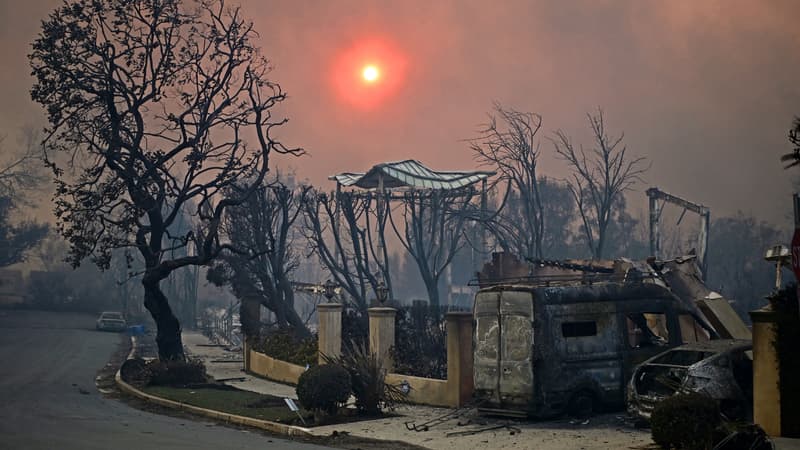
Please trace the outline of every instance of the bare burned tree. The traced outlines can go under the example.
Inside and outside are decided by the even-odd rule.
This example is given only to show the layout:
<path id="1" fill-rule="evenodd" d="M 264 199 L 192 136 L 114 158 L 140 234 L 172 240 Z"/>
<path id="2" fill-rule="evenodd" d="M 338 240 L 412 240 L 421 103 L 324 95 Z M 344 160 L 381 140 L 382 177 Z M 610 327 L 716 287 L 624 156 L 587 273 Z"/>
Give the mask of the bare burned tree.
<path id="1" fill-rule="evenodd" d="M 23 137 L 21 144 L 17 149 L 7 150 L 4 144 L 5 137 L 0 135 L 0 154 L 7 157 L 0 163 L 0 268 L 24 261 L 29 251 L 38 245 L 47 235 L 49 229 L 48 225 L 30 220 L 12 220 L 12 215 L 19 212 L 19 202 L 26 203 L 25 192 L 38 187 L 43 181 L 41 156 L 36 134 L 31 130 L 24 130 Z"/>
<path id="2" fill-rule="evenodd" d="M 570 138 L 561 130 L 557 130 L 552 140 L 557 154 L 569 164 L 573 172 L 568 184 L 576 203 L 581 220 L 583 235 L 593 258 L 603 259 L 607 244 L 609 227 L 617 206 L 623 204 L 620 197 L 635 184 L 649 167 L 645 165 L 646 159 L 642 157 L 628 158 L 627 147 L 623 144 L 624 132 L 614 139 L 606 133 L 603 111 L 599 108 L 597 114 L 586 114 L 594 137 L 594 145 L 588 152 L 581 146 L 576 149 Z"/>
<path id="3" fill-rule="evenodd" d="M 250 310 L 245 303 L 255 299 L 275 315 L 275 325 L 282 328 L 291 328 L 295 336 L 307 338 L 310 334 L 305 323 L 295 309 L 291 275 L 300 263 L 294 249 L 294 226 L 302 211 L 302 207 L 309 188 L 304 186 L 294 191 L 278 181 L 261 187 L 242 204 L 226 211 L 223 227 L 224 232 L 236 248 L 249 248 L 249 254 L 230 253 L 223 255 L 208 273 L 207 278 L 218 285 L 230 285 L 234 293 L 243 303 L 240 318 L 246 336 L 256 336 L 261 326 L 248 315 Z"/>
<path id="4" fill-rule="evenodd" d="M 492 184 L 491 189 L 497 189 L 505 184 L 505 192 L 497 213 L 485 219 L 485 224 L 495 237 L 499 246 L 505 250 L 524 257 L 539 259 L 543 258 L 543 243 L 545 231 L 545 209 L 540 189 L 540 180 L 537 173 L 540 152 L 536 136 L 542 125 L 542 117 L 534 113 L 516 111 L 495 103 L 489 123 L 484 126 L 479 137 L 470 141 L 471 148 L 478 163 L 490 167 L 498 173 Z M 506 208 L 510 199 L 514 199 L 515 207 Z"/>
<path id="5" fill-rule="evenodd" d="M 16 149 L 8 150 L 5 144 L 6 136 L 0 136 L 0 153 L 9 157 L 0 163 L 0 195 L 5 196 L 19 198 L 23 192 L 39 187 L 46 179 L 43 172 L 42 153 L 39 145 L 40 135 L 33 128 L 24 128 L 22 132 L 20 144 Z"/>
<path id="6" fill-rule="evenodd" d="M 264 180 L 271 152 L 300 154 L 301 150 L 289 150 L 270 136 L 271 130 L 287 120 L 272 120 L 271 108 L 286 98 L 278 85 L 268 80 L 270 65 L 253 43 L 257 33 L 239 8 L 227 8 L 221 0 L 127 0 L 68 0 L 48 16 L 29 56 L 36 81 L 30 95 L 45 107 L 49 121 L 45 143 L 48 156 L 58 152 L 68 155 L 66 164 L 50 161 L 57 183 L 55 209 L 61 233 L 70 244 L 69 260 L 75 267 L 88 257 L 101 268 L 108 268 L 114 248 L 135 248 L 144 259 L 144 304 L 157 324 L 157 341 L 160 359 L 183 359 L 180 326 L 159 284 L 174 270 L 190 265 L 207 265 L 224 251 L 239 251 L 221 239 L 219 231 L 225 209 L 241 204 Z M 180 235 L 170 232 L 177 217 L 191 201 L 195 230 Z M 170 257 L 173 249 L 190 246 L 193 251 L 186 255 Z"/>
<path id="7" fill-rule="evenodd" d="M 439 283 L 441 277 L 457 253 L 467 243 L 463 235 L 467 222 L 475 215 L 470 204 L 476 193 L 473 188 L 456 190 L 410 190 L 403 193 L 401 199 L 403 211 L 402 216 L 404 221 L 402 233 L 390 214 L 391 225 L 401 243 L 416 262 L 427 291 L 430 306 L 440 306 Z"/>
<path id="8" fill-rule="evenodd" d="M 388 212 L 388 202 L 385 198 L 378 203 L 377 193 L 338 192 L 329 194 L 313 191 L 305 205 L 305 230 L 313 253 L 317 254 L 324 267 L 328 269 L 333 279 L 353 300 L 358 310 L 365 311 L 369 305 L 369 296 L 375 291 L 382 276 L 391 294 L 391 278 L 389 274 L 389 259 L 388 252 L 378 244 L 380 234 L 385 228 Z"/>

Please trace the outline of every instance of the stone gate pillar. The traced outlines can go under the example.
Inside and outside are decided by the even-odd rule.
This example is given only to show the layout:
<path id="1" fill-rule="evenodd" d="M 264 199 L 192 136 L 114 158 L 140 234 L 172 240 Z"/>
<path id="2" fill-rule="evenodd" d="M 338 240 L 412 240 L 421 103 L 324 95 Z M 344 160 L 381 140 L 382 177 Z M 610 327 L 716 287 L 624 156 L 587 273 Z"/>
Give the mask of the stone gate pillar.
<path id="1" fill-rule="evenodd" d="M 341 354 L 342 332 L 342 304 L 338 303 L 324 303 L 317 305 L 317 312 L 319 324 L 318 333 L 318 360 L 320 364 L 324 364 L 323 355 L 337 357 Z"/>
<path id="2" fill-rule="evenodd" d="M 446 317 L 447 335 L 447 378 L 448 394 L 456 407 L 462 406 L 472 398 L 474 388 L 473 371 L 473 331 L 472 312 L 449 312 Z"/>
<path id="3" fill-rule="evenodd" d="M 762 427 L 767 434 L 776 437 L 800 437 L 800 404 L 795 400 L 799 397 L 797 393 L 800 389 L 800 365 L 796 361 L 796 353 L 795 346 L 800 339 L 800 320 L 793 314 L 774 310 L 769 306 L 749 313 L 753 324 L 753 421 Z"/>
<path id="4" fill-rule="evenodd" d="M 388 351 L 395 344 L 395 319 L 397 310 L 389 307 L 374 307 L 368 309 L 369 321 L 369 344 L 370 352 L 383 358 L 383 366 L 387 372 L 393 371 L 393 359 Z"/>

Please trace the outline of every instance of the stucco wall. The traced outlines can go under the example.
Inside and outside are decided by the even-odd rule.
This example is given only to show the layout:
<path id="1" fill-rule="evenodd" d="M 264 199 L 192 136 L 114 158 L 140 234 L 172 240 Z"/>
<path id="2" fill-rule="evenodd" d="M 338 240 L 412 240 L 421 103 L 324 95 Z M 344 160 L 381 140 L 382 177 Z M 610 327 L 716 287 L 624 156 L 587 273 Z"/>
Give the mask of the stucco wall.
<path id="1" fill-rule="evenodd" d="M 273 358 L 264 354 L 248 349 L 249 354 L 248 365 L 248 370 L 254 374 L 276 381 L 296 385 L 301 374 L 305 371 L 304 367 Z"/>
<path id="2" fill-rule="evenodd" d="M 408 402 L 433 406 L 455 407 L 457 403 L 457 390 L 449 389 L 447 380 L 432 379 L 399 374 L 391 373 L 386 375 L 386 383 L 397 385 L 406 380 L 411 388 L 408 397 Z"/>
<path id="3" fill-rule="evenodd" d="M 776 324 L 770 321 L 772 317 L 768 312 L 757 315 L 751 312 L 753 319 L 753 348 L 754 360 L 753 369 L 754 403 L 753 408 L 754 422 L 759 425 L 771 436 L 781 436 L 781 398 L 779 390 L 779 368 L 777 356 L 774 345 L 776 329 Z"/>

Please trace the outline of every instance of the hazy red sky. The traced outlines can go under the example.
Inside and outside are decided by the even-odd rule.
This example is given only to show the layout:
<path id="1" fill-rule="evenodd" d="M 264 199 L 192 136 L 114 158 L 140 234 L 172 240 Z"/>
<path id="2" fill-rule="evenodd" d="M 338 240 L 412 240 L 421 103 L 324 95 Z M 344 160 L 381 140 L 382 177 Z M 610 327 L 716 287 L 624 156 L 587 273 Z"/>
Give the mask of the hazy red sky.
<path id="1" fill-rule="evenodd" d="M 514 108 L 542 113 L 546 132 L 561 128 L 586 143 L 586 112 L 602 105 L 612 134 L 624 130 L 630 151 L 653 161 L 646 182 L 712 207 L 712 215 L 728 215 L 739 209 L 782 222 L 790 211 L 791 178 L 796 174 L 783 172 L 777 157 L 790 148 L 785 137 L 793 116 L 800 113 L 800 29 L 797 25 L 797 3 L 792 1 L 504 1 L 493 2 L 457 0 L 421 1 L 294 0 L 286 1 L 245 0 L 241 3 L 261 34 L 263 51 L 275 63 L 274 77 L 291 96 L 283 112 L 292 119 L 282 135 L 289 144 L 306 147 L 312 156 L 290 162 L 300 177 L 325 185 L 325 176 L 341 171 L 361 170 L 381 161 L 415 158 L 437 169 L 473 169 L 470 151 L 462 139 L 471 138 L 495 100 Z M 41 119 L 39 108 L 28 99 L 30 80 L 26 56 L 41 20 L 59 0 L 0 1 L 0 132 L 13 136 L 19 127 Z M 390 93 L 365 103 L 360 95 L 341 96 L 343 60 L 359 59 L 362 49 L 377 45 L 393 56 L 394 72 L 385 70 L 385 80 L 394 83 Z M 565 165 L 554 158 L 551 145 L 543 138 L 543 174 L 565 177 Z M 644 184 L 633 199 L 644 205 Z"/>

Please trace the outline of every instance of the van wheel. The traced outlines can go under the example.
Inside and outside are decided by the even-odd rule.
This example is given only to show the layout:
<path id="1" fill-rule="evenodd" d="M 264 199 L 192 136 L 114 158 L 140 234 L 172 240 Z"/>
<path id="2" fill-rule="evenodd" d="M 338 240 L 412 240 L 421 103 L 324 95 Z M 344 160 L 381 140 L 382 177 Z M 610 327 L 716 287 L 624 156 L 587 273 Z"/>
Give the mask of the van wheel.
<path id="1" fill-rule="evenodd" d="M 569 403 L 568 408 L 569 414 L 578 419 L 585 419 L 591 416 L 596 408 L 594 395 L 589 391 L 579 391 L 573 395 Z"/>

